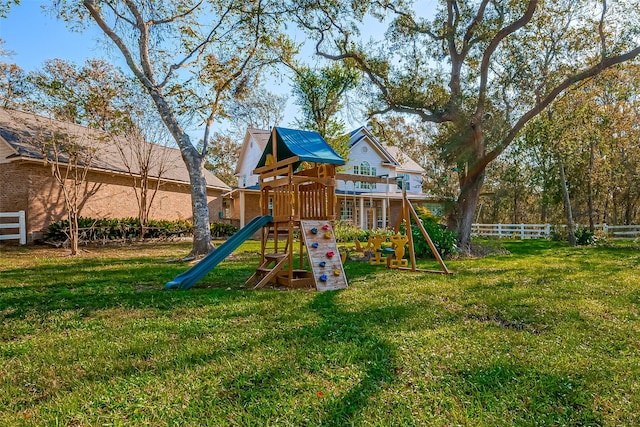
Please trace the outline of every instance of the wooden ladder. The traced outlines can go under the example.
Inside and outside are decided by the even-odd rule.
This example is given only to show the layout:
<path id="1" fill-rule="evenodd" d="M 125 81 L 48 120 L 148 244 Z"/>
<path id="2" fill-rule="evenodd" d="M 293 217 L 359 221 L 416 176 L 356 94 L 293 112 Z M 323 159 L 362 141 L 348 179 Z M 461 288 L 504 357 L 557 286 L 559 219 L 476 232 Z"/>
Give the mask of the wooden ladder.
<path id="1" fill-rule="evenodd" d="M 268 253 L 265 254 L 263 263 L 256 269 L 256 272 L 245 282 L 248 284 L 260 276 L 261 278 L 258 283 L 254 287 L 253 289 L 257 289 L 261 288 L 272 280 L 284 266 L 288 260 L 288 253 Z M 275 264 L 271 267 L 269 266 L 273 263 Z"/>

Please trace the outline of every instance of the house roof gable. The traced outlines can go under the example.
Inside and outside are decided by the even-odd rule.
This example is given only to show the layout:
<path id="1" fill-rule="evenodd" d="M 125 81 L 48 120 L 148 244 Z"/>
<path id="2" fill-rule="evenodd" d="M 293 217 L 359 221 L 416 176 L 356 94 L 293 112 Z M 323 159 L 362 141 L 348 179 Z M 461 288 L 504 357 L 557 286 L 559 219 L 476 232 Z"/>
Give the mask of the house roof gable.
<path id="1" fill-rule="evenodd" d="M 400 170 L 408 172 L 423 173 L 426 171 L 419 164 L 409 157 L 404 154 L 398 147 L 386 145 L 379 141 L 367 128 L 363 126 L 350 132 L 350 140 L 351 147 L 366 139 L 374 149 L 378 151 L 386 162 Z"/>
<path id="2" fill-rule="evenodd" d="M 398 166 L 399 165 L 397 161 L 391 153 L 387 149 L 387 147 L 383 144 L 365 127 L 360 127 L 350 133 L 350 146 L 353 147 L 360 142 L 366 140 L 372 148 L 376 150 L 380 155 L 384 162 L 394 166 Z"/>
<path id="3" fill-rule="evenodd" d="M 237 175 L 241 173 L 248 152 L 252 141 L 254 142 L 262 153 L 265 149 L 271 134 L 270 130 L 265 130 L 254 128 L 248 128 L 245 134 L 245 137 L 240 151 L 238 161 L 234 173 Z M 251 165 L 251 169 L 253 169 L 255 165 Z"/>

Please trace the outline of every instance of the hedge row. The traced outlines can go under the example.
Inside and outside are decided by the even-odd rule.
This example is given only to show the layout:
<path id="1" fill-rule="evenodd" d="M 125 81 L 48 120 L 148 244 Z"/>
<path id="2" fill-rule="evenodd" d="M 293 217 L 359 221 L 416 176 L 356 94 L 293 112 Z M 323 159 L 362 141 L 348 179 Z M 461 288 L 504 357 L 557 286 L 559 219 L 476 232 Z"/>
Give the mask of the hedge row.
<path id="1" fill-rule="evenodd" d="M 141 229 L 139 218 L 98 219 L 79 217 L 79 237 L 81 241 L 123 240 L 140 238 Z M 150 220 L 145 229 L 145 238 L 151 239 L 190 236 L 193 231 L 193 225 L 190 221 L 180 220 L 169 221 L 165 220 Z M 68 220 L 62 220 L 50 224 L 43 239 L 50 242 L 63 242 L 67 240 Z M 237 230 L 233 225 L 213 222 L 210 226 L 212 237 L 221 238 L 234 234 Z"/>

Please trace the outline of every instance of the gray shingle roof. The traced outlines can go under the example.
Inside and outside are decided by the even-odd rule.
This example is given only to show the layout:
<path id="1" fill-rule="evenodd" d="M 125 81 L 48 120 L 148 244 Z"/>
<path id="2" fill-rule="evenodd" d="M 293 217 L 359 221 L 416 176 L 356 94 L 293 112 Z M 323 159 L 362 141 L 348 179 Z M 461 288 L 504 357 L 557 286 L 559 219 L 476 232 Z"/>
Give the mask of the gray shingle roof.
<path id="1" fill-rule="evenodd" d="M 0 108 L 0 136 L 15 152 L 7 158 L 38 160 L 43 160 L 43 141 L 50 139 L 54 132 L 74 137 L 74 142 L 89 148 L 96 147 L 96 154 L 92 161 L 92 169 L 120 173 L 128 173 L 127 163 L 132 169 L 132 173 L 136 174 L 138 165 L 133 159 L 135 155 L 131 145 L 122 137 L 112 135 L 72 123 L 64 122 L 24 112 Z M 146 147 L 153 147 L 155 159 L 164 159 L 164 170 L 161 174 L 161 179 L 186 183 L 190 182 L 188 172 L 178 149 L 156 145 L 146 143 Z M 231 188 L 210 172 L 205 170 L 205 176 L 208 186 L 225 190 Z M 158 160 L 151 168 L 151 176 L 156 178 L 161 171 Z M 123 147 L 122 155 L 117 146 Z"/>

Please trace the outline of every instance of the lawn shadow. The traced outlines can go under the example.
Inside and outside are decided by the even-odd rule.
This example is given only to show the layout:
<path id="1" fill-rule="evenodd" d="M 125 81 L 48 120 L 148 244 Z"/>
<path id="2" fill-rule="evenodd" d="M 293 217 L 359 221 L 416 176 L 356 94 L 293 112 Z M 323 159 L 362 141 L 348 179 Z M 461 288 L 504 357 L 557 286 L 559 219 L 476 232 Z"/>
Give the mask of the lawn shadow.
<path id="1" fill-rule="evenodd" d="M 82 316 L 87 316 L 95 311 L 113 308 L 172 310 L 183 305 L 191 305 L 194 300 L 202 299 L 201 304 L 218 304 L 233 298 L 239 294 L 233 290 L 243 290 L 244 277 L 248 278 L 255 269 L 239 263 L 228 263 L 218 266 L 216 270 L 203 278 L 197 286 L 210 290 L 174 291 L 164 291 L 164 284 L 190 266 L 185 264 L 168 264 L 163 261 L 147 258 L 136 259 L 81 259 L 65 262 L 63 266 L 52 264 L 31 268 L 10 269 L 2 271 L 4 284 L 0 287 L 0 318 L 21 318 L 32 312 L 44 317 L 49 313 L 67 310 L 82 312 Z"/>
<path id="2" fill-rule="evenodd" d="M 358 383 L 350 389 L 334 398 L 328 398 L 322 411 L 323 415 L 320 425 L 351 425 L 357 416 L 370 402 L 371 397 L 375 395 L 387 384 L 392 383 L 397 373 L 396 360 L 396 349 L 389 343 L 375 335 L 371 330 L 383 322 L 393 319 L 399 321 L 416 314 L 417 309 L 407 306 L 391 306 L 365 311 L 345 311 L 335 302 L 339 292 L 326 292 L 316 295 L 309 307 L 319 314 L 321 321 L 318 325 L 300 330 L 297 334 L 302 337 L 309 336 L 328 341 L 328 345 L 354 345 L 358 347 L 355 355 L 351 355 L 351 360 L 360 364 L 364 371 Z"/>

